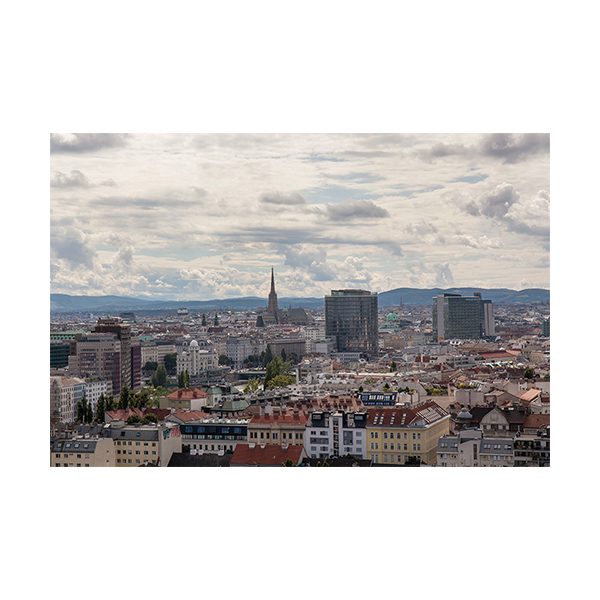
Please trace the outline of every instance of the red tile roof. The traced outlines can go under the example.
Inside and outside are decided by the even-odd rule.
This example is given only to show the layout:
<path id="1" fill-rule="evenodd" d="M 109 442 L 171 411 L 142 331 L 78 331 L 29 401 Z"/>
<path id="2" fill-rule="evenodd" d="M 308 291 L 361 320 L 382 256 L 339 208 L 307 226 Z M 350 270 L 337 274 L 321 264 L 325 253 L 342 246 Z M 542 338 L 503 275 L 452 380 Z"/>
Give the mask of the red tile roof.
<path id="1" fill-rule="evenodd" d="M 393 426 L 397 427 L 408 426 L 422 418 L 427 425 L 440 420 L 450 414 L 432 400 L 428 402 L 411 408 L 396 409 L 381 407 L 383 408 L 373 408 L 368 410 L 367 426 L 381 426 L 388 427 Z"/>
<path id="2" fill-rule="evenodd" d="M 187 400 L 204 398 L 208 397 L 208 394 L 199 388 L 195 387 L 193 388 L 189 388 L 179 389 L 166 396 L 168 399 L 175 400 Z"/>
<path id="3" fill-rule="evenodd" d="M 274 415 L 253 415 L 250 422 L 252 424 L 267 424 L 276 423 L 279 425 L 292 425 L 305 426 L 308 420 L 307 415 L 293 414 L 282 414 L 277 415 L 273 414 Z"/>
<path id="4" fill-rule="evenodd" d="M 532 414 L 526 416 L 523 422 L 523 428 L 530 429 L 536 429 L 545 428 L 550 426 L 550 415 L 540 414 Z"/>
<path id="5" fill-rule="evenodd" d="M 118 409 L 110 411 L 106 411 L 106 415 L 108 415 L 111 419 L 116 420 L 127 420 L 128 417 L 132 415 L 136 415 L 143 419 L 144 415 L 141 409 L 137 408 L 128 408 L 126 409 Z"/>
<path id="6" fill-rule="evenodd" d="M 171 413 L 171 416 L 180 419 L 181 421 L 188 422 L 196 421 L 202 419 L 210 418 L 212 416 L 209 414 L 201 411 L 195 410 L 176 410 Z"/>
<path id="7" fill-rule="evenodd" d="M 285 451 L 281 445 L 274 445 L 266 444 L 263 449 L 260 444 L 244 444 L 238 443 L 231 459 L 230 466 L 241 465 L 254 465 L 258 466 L 262 465 L 279 466 L 286 462 L 287 459 L 291 459 L 294 465 L 299 464 L 303 450 L 303 446 L 299 445 L 289 445 Z"/>

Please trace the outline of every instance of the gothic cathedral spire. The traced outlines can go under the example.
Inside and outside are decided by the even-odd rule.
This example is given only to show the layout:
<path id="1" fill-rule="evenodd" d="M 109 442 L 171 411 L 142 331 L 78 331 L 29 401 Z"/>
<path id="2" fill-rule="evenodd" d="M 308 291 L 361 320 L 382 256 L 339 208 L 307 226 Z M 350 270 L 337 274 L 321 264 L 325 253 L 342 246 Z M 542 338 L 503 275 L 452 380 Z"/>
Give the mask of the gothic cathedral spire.
<path id="1" fill-rule="evenodd" d="M 277 295 L 275 291 L 274 272 L 272 266 L 271 281 L 271 288 L 268 299 L 268 315 L 275 317 L 277 316 L 278 303 L 277 302 Z"/>

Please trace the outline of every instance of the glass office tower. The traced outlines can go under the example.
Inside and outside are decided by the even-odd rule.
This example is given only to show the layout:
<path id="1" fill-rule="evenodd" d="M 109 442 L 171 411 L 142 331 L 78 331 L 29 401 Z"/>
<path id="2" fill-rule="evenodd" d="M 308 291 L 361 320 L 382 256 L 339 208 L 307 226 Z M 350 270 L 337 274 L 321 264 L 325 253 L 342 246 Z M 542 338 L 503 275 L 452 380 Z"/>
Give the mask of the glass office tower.
<path id="1" fill-rule="evenodd" d="M 332 290 L 331 295 L 325 297 L 325 307 L 326 337 L 334 337 L 336 341 L 336 348 L 338 352 L 364 352 L 376 357 L 378 350 L 378 295 L 369 291 L 353 289 L 344 290 Z"/>

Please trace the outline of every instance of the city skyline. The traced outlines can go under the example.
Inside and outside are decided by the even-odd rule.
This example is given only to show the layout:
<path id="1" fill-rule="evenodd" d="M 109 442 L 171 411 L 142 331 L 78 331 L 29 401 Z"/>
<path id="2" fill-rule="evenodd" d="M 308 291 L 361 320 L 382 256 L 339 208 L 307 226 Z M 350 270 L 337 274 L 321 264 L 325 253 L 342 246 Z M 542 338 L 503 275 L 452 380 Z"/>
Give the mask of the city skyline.
<path id="1" fill-rule="evenodd" d="M 275 269 L 279 296 L 313 297 L 327 294 L 331 289 L 360 288 L 380 292 L 400 287 L 459 287 L 549 288 L 549 134 L 51 134 L 51 292 L 78 295 L 109 294 L 175 300 L 206 300 L 220 297 L 269 296 L 271 267 Z"/>

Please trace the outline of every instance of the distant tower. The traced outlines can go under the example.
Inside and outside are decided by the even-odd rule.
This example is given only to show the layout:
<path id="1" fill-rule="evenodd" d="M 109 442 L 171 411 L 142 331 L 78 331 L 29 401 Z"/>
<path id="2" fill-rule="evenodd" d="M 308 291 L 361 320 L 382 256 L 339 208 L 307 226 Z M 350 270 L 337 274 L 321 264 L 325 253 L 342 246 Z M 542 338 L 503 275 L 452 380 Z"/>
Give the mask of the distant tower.
<path id="1" fill-rule="evenodd" d="M 277 295 L 275 291 L 274 274 L 272 267 L 271 282 L 271 288 L 268 299 L 268 316 L 276 317 L 278 308 Z"/>

